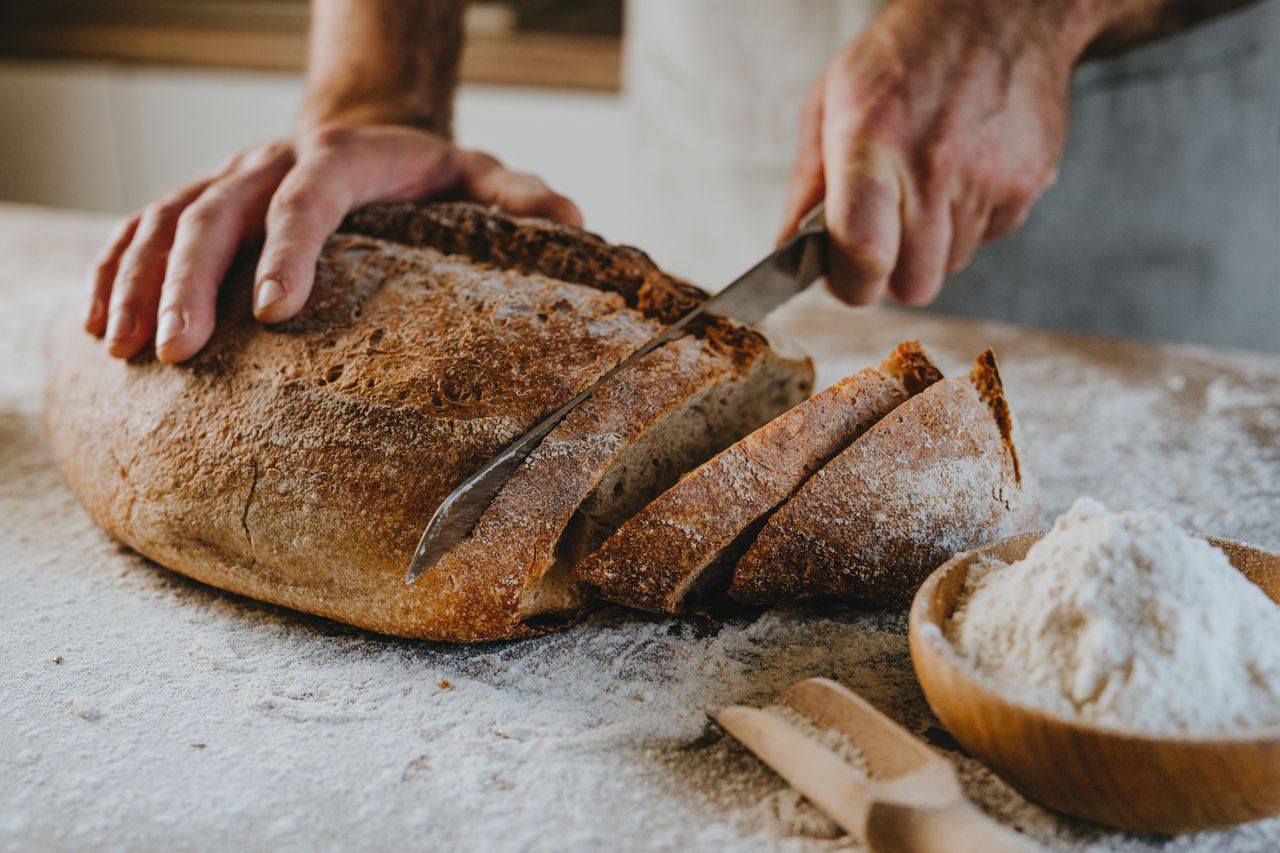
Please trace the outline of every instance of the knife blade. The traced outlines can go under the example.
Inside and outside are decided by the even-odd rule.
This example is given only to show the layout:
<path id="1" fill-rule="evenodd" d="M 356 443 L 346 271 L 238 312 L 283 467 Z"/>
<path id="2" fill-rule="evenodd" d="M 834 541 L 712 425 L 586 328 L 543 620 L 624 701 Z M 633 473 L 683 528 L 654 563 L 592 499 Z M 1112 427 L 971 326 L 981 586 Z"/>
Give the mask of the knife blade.
<path id="1" fill-rule="evenodd" d="M 609 380 L 661 345 L 678 336 L 690 322 L 708 312 L 754 326 L 764 319 L 769 313 L 827 271 L 825 212 L 821 202 L 802 220 L 795 234 L 776 250 L 729 285 L 684 315 L 598 378 L 593 384 L 542 420 L 456 487 L 433 513 L 415 551 L 404 583 L 409 584 L 438 564 L 441 557 L 469 537 L 481 515 L 508 480 L 543 439 L 573 410 Z"/>

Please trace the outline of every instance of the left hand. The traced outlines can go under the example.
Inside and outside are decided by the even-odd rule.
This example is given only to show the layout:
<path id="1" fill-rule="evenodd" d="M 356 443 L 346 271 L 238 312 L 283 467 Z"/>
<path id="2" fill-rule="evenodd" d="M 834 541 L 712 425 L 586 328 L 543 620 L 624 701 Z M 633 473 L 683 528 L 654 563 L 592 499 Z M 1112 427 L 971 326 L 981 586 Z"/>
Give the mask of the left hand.
<path id="1" fill-rule="evenodd" d="M 1089 23 L 1071 0 L 891 0 L 860 37 L 836 57 L 812 91 L 803 111 L 800 147 L 790 183 L 782 234 L 788 236 L 808 210 L 825 196 L 831 258 L 830 287 L 845 302 L 865 305 L 885 293 L 906 304 L 924 304 L 938 295 L 945 274 L 966 266 L 977 247 L 1020 226 L 1040 193 L 1053 183 L 1066 134 L 1069 80 L 1073 66 L 1089 40 Z"/>

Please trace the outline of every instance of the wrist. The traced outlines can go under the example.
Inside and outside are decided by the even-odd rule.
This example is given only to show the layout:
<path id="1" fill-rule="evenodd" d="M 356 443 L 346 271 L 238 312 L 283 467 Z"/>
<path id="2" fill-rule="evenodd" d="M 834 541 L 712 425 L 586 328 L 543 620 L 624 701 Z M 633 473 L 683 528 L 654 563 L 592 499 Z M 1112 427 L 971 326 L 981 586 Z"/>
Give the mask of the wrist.
<path id="1" fill-rule="evenodd" d="M 1034 56 L 1036 64 L 1055 76 L 1066 79 L 1091 45 L 1110 24 L 1109 16 L 1116 0 L 941 0 L 892 0 L 883 11 L 884 20 L 892 26 L 937 40 L 960 39 L 980 45 L 1010 59 Z"/>
<path id="2" fill-rule="evenodd" d="M 412 127 L 448 136 L 448 129 L 432 114 L 401 102 L 378 103 L 374 102 L 346 103 L 338 102 L 304 102 L 295 120 L 295 131 L 305 132 L 332 125 L 394 125 Z"/>
<path id="3" fill-rule="evenodd" d="M 1122 5 L 1114 0 L 1061 0 L 1058 4 L 1057 17 L 1053 23 L 1062 35 L 1063 47 L 1073 68 L 1082 59 L 1096 41 L 1113 25 L 1117 6 Z"/>
<path id="4" fill-rule="evenodd" d="M 295 121 L 295 130 L 304 132 L 328 125 L 400 125 L 434 132 L 447 138 L 451 135 L 450 120 L 447 109 L 441 114 L 441 103 L 435 99 L 416 93 L 403 94 L 374 91 L 372 86 L 347 86 L 338 87 L 314 86 L 307 91 Z"/>

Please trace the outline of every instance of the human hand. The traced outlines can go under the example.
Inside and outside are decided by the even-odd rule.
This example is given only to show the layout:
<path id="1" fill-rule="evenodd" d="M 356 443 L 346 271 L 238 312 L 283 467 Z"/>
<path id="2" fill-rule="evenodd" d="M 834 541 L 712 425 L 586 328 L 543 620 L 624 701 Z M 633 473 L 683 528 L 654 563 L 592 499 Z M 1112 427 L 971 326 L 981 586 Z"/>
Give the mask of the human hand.
<path id="1" fill-rule="evenodd" d="M 1089 41 L 1092 23 L 1067 0 L 891 0 L 865 31 L 833 61 L 808 98 L 802 114 L 801 141 L 788 192 L 782 235 L 787 237 L 810 208 L 824 198 L 830 243 L 830 287 L 841 300 L 858 305 L 872 302 L 887 290 L 892 299 L 911 304 L 928 303 L 939 293 L 944 275 L 966 266 L 977 246 L 1006 234 L 1023 223 L 1036 199 L 1054 180 L 1066 133 L 1069 78 L 1072 68 Z"/>
<path id="2" fill-rule="evenodd" d="M 253 313 L 263 323 L 281 322 L 299 312 L 309 296 L 321 247 L 349 211 L 375 201 L 402 201 L 442 195 L 495 204 L 517 215 L 545 216 L 580 226 L 582 217 L 574 204 L 531 175 L 509 171 L 487 154 L 456 148 L 443 137 L 427 131 L 400 125 L 330 125 L 241 151 L 212 173 L 129 216 L 115 231 L 89 272 L 90 296 L 83 325 L 88 332 L 106 338 L 110 355 L 129 359 L 155 338 L 157 358 L 174 364 L 194 356 L 206 343 L 213 332 L 217 289 L 241 245 L 264 239 L 255 277 Z"/>

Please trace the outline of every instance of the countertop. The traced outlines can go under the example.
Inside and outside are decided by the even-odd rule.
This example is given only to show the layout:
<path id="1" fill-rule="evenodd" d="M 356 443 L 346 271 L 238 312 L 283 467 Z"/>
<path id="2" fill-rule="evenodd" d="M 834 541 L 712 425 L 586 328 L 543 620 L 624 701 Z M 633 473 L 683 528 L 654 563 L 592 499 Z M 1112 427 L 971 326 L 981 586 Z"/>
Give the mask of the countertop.
<path id="1" fill-rule="evenodd" d="M 50 317 L 80 299 L 82 271 L 111 223 L 100 217 L 0 205 L 0 623 L 0 847 L 7 849 L 374 849 L 409 847 L 505 850 L 612 849 L 828 850 L 857 848 L 707 718 L 726 703 L 765 703 L 793 681 L 816 674 L 840 680 L 934 743 L 959 766 L 968 792 L 985 810 L 1058 850 L 1264 850 L 1280 849 L 1280 818 L 1213 834 L 1173 839 L 1134 837 L 1060 819 L 1026 802 L 954 747 L 926 707 L 911 670 L 901 613 L 868 613 L 833 605 L 776 608 L 754 619 L 654 619 L 610 608 L 565 633 L 526 642 L 463 647 L 391 640 L 232 596 L 176 576 L 112 543 L 81 511 L 59 477 L 41 431 L 42 350 Z M 769 323 L 774 334 L 796 337 L 816 356 L 820 386 L 879 359 L 901 338 L 918 337 L 950 370 L 962 370 L 987 344 L 996 348 L 1013 408 L 1025 427 L 1030 462 L 1043 481 L 1045 522 L 1086 493 L 1116 508 L 1157 507 L 1190 528 L 1280 549 L 1280 360 L 1267 356 L 1053 334 L 1003 325 L 840 308 L 816 290 L 785 306 Z"/>

